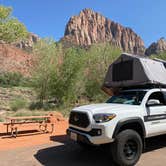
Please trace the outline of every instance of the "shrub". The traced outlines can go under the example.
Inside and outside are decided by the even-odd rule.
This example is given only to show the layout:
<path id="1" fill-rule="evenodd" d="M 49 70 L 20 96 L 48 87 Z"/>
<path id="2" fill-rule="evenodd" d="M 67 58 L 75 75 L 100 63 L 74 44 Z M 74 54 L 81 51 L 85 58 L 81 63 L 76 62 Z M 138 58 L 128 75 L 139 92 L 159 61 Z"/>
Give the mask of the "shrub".
<path id="1" fill-rule="evenodd" d="M 27 105 L 27 101 L 25 99 L 21 98 L 18 98 L 10 102 L 10 107 L 12 111 L 16 111 L 20 109 L 25 108 Z"/>
<path id="2" fill-rule="evenodd" d="M 19 86 L 23 76 L 19 73 L 13 73 L 7 72 L 5 73 L 1 73 L 0 76 L 0 85 L 3 86 Z"/>
<path id="3" fill-rule="evenodd" d="M 37 102 L 32 102 L 29 107 L 30 110 L 43 109 L 47 111 L 47 110 L 51 110 L 56 106 L 54 104 L 46 102 L 45 103 Z"/>
<path id="4" fill-rule="evenodd" d="M 3 73 L 0 73 L 0 86 L 5 87 L 20 86 L 28 87 L 32 86 L 31 79 L 29 78 L 24 77 L 22 74 L 14 72 L 7 72 Z"/>
<path id="5" fill-rule="evenodd" d="M 0 117 L 0 122 L 4 122 L 4 119 Z"/>
<path id="6" fill-rule="evenodd" d="M 32 102 L 29 106 L 30 111 L 31 110 L 40 109 L 43 107 L 43 103 L 39 102 Z"/>
<path id="7" fill-rule="evenodd" d="M 110 64 L 121 54 L 120 50 L 114 47 L 109 44 L 95 44 L 97 45 L 93 45 L 86 53 L 86 74 L 84 78 L 85 82 L 85 96 L 87 96 L 90 100 L 97 101 L 104 101 L 106 96 L 101 89 L 102 83 L 103 85 L 104 78 Z"/>

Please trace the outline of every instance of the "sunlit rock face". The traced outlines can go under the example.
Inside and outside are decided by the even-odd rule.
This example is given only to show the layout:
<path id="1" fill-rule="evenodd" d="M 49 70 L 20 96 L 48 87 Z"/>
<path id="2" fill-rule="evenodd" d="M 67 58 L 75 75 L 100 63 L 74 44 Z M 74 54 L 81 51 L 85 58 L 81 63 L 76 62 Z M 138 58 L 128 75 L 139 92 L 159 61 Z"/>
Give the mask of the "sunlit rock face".
<path id="1" fill-rule="evenodd" d="M 64 37 L 60 40 L 62 41 L 67 45 L 77 45 L 85 47 L 95 43 L 101 43 L 108 42 L 126 52 L 138 54 L 144 54 L 145 50 L 145 48 L 143 40 L 130 28 L 123 27 L 123 26 L 119 24 L 114 22 L 98 13 L 97 13 L 90 9 L 83 9 L 78 16 L 72 16 L 66 26 Z"/>
<path id="2" fill-rule="evenodd" d="M 160 38 L 158 41 L 153 43 L 146 49 L 145 54 L 149 56 L 150 55 L 155 54 L 159 54 L 163 52 L 166 52 L 166 40 L 164 38 Z"/>
<path id="3" fill-rule="evenodd" d="M 27 38 L 18 42 L 12 44 L 18 48 L 22 49 L 26 51 L 32 51 L 33 47 L 33 45 L 37 43 L 40 39 L 36 34 L 30 33 L 29 33 Z"/>

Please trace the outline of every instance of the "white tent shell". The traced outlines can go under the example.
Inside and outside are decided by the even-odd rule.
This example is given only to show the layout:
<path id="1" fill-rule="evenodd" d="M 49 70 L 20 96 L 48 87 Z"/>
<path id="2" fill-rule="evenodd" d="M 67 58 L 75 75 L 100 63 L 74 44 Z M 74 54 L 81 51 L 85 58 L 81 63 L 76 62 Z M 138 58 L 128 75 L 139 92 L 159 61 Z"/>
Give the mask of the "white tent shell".
<path id="1" fill-rule="evenodd" d="M 162 60 L 156 59 L 153 60 L 147 57 L 135 55 L 128 54 L 124 52 L 121 56 L 110 65 L 106 74 L 103 86 L 103 88 L 119 88 L 144 85 L 149 85 L 149 84 L 153 85 L 166 86 L 166 62 Z"/>

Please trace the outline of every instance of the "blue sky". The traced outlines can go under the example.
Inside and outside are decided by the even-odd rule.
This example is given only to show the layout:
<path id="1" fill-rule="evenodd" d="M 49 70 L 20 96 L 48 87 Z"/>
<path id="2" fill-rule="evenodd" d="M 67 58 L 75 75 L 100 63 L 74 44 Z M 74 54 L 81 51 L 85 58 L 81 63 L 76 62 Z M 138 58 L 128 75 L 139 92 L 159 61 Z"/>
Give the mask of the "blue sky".
<path id="1" fill-rule="evenodd" d="M 65 26 L 71 15 L 77 15 L 82 9 L 86 8 L 90 8 L 102 14 L 108 18 L 125 26 L 133 29 L 137 34 L 141 36 L 144 41 L 146 46 L 157 40 L 162 37 L 166 37 L 166 0 L 0 0 L 0 4 L 13 7 L 13 15 L 17 17 L 21 21 L 25 24 L 29 31 L 37 34 L 42 37 L 52 37 L 56 40 L 60 39 L 64 35 Z"/>

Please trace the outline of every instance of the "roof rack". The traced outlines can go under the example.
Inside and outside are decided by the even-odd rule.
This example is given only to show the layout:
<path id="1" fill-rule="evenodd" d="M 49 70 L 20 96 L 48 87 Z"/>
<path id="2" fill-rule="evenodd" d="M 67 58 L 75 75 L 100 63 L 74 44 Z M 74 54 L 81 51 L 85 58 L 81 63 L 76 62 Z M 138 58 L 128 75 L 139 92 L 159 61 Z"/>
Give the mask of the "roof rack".
<path id="1" fill-rule="evenodd" d="M 141 89 L 139 88 L 143 89 L 147 89 L 160 88 L 166 88 L 166 85 L 156 84 L 146 84 L 144 85 L 139 85 L 135 86 L 125 87 L 121 88 L 124 90 L 135 89 Z"/>

